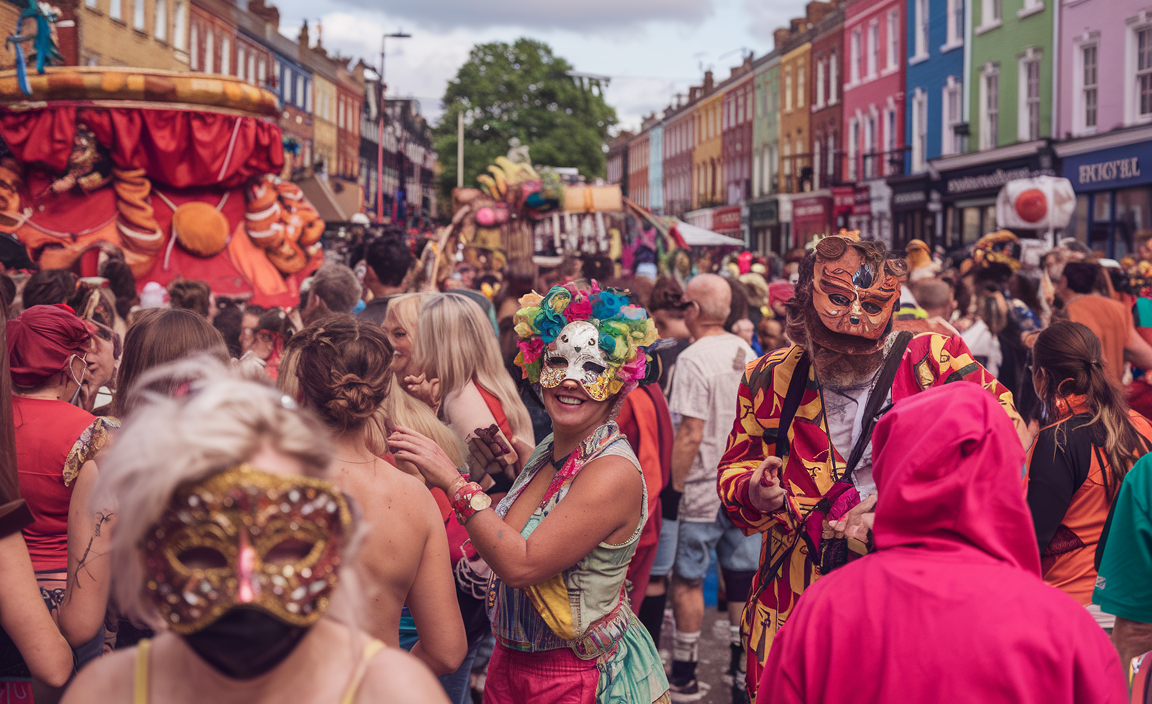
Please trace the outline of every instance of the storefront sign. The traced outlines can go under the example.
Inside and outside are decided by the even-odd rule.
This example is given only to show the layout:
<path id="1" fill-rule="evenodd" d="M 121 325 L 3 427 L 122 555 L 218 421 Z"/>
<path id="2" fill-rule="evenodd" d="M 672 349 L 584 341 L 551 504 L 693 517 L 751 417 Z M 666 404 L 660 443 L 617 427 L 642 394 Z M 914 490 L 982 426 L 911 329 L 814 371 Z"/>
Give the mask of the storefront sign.
<path id="1" fill-rule="evenodd" d="M 853 215 L 871 215 L 871 193 L 869 187 L 857 188 L 854 197 Z"/>
<path id="2" fill-rule="evenodd" d="M 854 207 L 856 196 L 856 192 L 854 186 L 839 186 L 832 188 L 833 206 L 833 211 L 836 216 L 852 213 Z"/>
<path id="3" fill-rule="evenodd" d="M 750 205 L 750 221 L 753 226 L 768 226 L 777 224 L 779 221 L 779 210 L 778 201 L 774 198 L 759 202 L 752 202 Z"/>
<path id="4" fill-rule="evenodd" d="M 1053 176 L 1058 174 L 1051 167 L 1051 154 L 1044 152 L 1032 156 L 999 161 L 980 166 L 942 173 L 943 184 L 940 190 L 943 196 L 948 199 L 978 197 L 988 195 L 994 195 L 1009 181 L 1040 176 Z"/>
<path id="5" fill-rule="evenodd" d="M 792 205 L 793 217 L 793 223 L 826 220 L 830 211 L 831 200 L 826 197 L 814 197 L 810 198 L 804 198 L 795 200 Z"/>
<path id="6" fill-rule="evenodd" d="M 897 211 L 918 209 L 925 206 L 928 202 L 927 191 L 921 190 L 902 192 L 894 192 L 892 200 L 893 210 Z"/>
<path id="7" fill-rule="evenodd" d="M 1117 188 L 1152 183 L 1152 146 L 1147 141 L 1133 144 L 1064 157 L 1063 165 L 1063 176 L 1071 181 L 1075 191 L 1107 190 Z"/>
<path id="8" fill-rule="evenodd" d="M 722 233 L 727 232 L 739 232 L 741 229 L 741 221 L 740 206 L 729 206 L 731 207 L 718 208 L 714 209 L 712 215 L 712 227 L 713 231 Z"/>

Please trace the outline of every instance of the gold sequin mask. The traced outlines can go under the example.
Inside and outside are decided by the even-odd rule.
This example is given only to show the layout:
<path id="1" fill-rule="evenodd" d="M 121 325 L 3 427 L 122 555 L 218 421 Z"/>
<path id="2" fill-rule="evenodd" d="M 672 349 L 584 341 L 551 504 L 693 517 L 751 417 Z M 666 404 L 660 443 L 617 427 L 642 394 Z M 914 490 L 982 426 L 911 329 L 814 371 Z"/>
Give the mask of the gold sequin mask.
<path id="1" fill-rule="evenodd" d="M 556 338 L 546 346 L 539 383 L 543 388 L 550 389 L 560 386 L 566 379 L 576 380 L 594 401 L 604 401 L 610 396 L 609 385 L 616 376 L 619 367 L 610 363 L 605 353 L 599 346 L 599 332 L 596 326 L 586 319 L 567 324 Z"/>
<path id="2" fill-rule="evenodd" d="M 308 477 L 271 474 L 245 464 L 178 489 L 166 511 L 143 539 L 147 587 L 163 619 L 176 634 L 186 635 L 204 628 L 235 606 L 257 607 L 291 626 L 311 626 L 326 610 L 335 585 L 343 547 L 352 534 L 351 510 L 340 491 L 329 482 Z"/>

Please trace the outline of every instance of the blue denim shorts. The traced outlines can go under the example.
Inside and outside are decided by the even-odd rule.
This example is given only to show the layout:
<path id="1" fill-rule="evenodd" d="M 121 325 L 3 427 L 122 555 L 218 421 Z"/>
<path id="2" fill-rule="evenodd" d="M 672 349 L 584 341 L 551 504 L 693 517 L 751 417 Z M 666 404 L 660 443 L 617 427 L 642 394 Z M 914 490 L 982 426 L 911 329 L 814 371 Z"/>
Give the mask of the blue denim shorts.
<path id="1" fill-rule="evenodd" d="M 675 561 L 678 535 L 678 521 L 665 519 L 661 522 L 661 529 L 656 554 L 650 572 L 651 577 L 665 577 L 671 572 Z"/>
<path id="2" fill-rule="evenodd" d="M 735 527 L 722 510 L 715 521 L 710 523 L 679 520 L 674 569 L 675 576 L 688 581 L 702 580 L 706 575 L 711 559 L 711 552 L 715 548 L 721 568 L 735 571 L 756 571 L 759 567 L 761 535 L 745 536 L 741 530 Z"/>

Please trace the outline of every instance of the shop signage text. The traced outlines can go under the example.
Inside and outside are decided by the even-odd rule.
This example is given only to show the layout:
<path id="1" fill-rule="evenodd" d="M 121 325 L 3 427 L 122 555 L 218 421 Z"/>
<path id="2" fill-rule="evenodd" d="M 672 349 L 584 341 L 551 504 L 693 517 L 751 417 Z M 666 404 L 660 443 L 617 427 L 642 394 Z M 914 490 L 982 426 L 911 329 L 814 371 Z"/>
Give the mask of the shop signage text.
<path id="1" fill-rule="evenodd" d="M 1141 176 L 1138 156 L 1116 160 L 1080 165 L 1078 169 L 1078 180 L 1080 184 L 1087 184 L 1124 179 L 1136 178 Z"/>
<path id="2" fill-rule="evenodd" d="M 991 173 L 959 177 L 948 180 L 947 185 L 947 193 L 955 194 L 992 189 L 998 189 L 1010 181 L 1044 175 L 1056 175 L 1051 169 L 1032 169 L 1026 166 L 1021 168 L 1009 169 L 997 169 Z"/>

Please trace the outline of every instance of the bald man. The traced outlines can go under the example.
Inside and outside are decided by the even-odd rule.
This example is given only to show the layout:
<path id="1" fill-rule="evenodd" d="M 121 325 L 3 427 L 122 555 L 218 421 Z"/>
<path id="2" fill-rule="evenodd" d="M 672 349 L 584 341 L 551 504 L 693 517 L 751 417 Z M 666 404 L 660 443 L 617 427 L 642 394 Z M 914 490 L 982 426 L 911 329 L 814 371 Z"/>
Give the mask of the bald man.
<path id="1" fill-rule="evenodd" d="M 678 356 L 669 403 L 672 414 L 681 421 L 675 435 L 672 468 L 672 488 L 683 493 L 680 502 L 676 554 L 673 570 L 673 609 L 676 625 L 670 683 L 674 701 L 690 701 L 702 692 L 696 678 L 697 648 L 704 615 L 703 579 L 708 568 L 712 549 L 716 549 L 724 579 L 731 627 L 733 701 L 744 701 L 744 677 L 745 661 L 739 631 L 741 611 L 759 563 L 759 537 L 746 537 L 720 510 L 721 503 L 717 488 L 717 468 L 735 420 L 736 400 L 744 368 L 757 355 L 744 339 L 723 330 L 731 305 L 731 290 L 726 280 L 714 274 L 702 274 L 691 279 L 686 288 L 684 320 L 694 342 Z"/>

